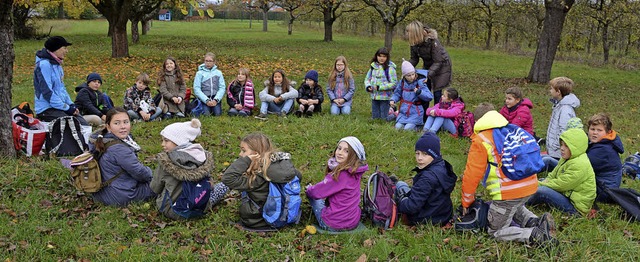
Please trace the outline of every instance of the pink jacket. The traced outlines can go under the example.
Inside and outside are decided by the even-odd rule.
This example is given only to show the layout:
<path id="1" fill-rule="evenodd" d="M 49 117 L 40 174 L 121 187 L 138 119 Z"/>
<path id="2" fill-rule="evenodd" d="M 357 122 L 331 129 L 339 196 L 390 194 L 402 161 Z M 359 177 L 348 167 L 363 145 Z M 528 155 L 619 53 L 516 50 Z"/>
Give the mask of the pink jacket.
<path id="1" fill-rule="evenodd" d="M 448 107 L 446 102 L 441 102 L 427 109 L 425 113 L 430 117 L 431 110 L 435 110 L 435 117 L 442 117 L 452 119 L 462 113 L 465 107 L 465 104 L 459 98 L 452 101 Z"/>
<path id="2" fill-rule="evenodd" d="M 531 110 L 533 106 L 532 102 L 528 98 L 524 98 L 520 103 L 511 108 L 507 108 L 505 105 L 500 111 L 500 114 L 504 116 L 509 122 L 509 123 L 514 124 L 522 128 L 528 132 L 532 135 L 534 134 L 533 127 L 533 119 L 531 114 Z"/>

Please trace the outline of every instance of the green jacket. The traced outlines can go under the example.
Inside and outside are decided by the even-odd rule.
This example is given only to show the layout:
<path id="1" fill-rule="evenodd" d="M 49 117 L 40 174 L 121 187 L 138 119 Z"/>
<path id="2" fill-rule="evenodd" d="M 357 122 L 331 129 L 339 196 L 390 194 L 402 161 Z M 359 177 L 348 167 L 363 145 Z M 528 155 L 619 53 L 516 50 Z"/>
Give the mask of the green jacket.
<path id="1" fill-rule="evenodd" d="M 582 129 L 573 128 L 567 130 L 560 135 L 560 139 L 565 142 L 571 151 L 571 155 L 568 160 L 562 159 L 559 162 L 557 167 L 549 174 L 547 178 L 539 183 L 539 185 L 548 187 L 563 194 L 569 198 L 571 202 L 578 211 L 584 214 L 588 213 L 591 208 L 596 195 L 596 188 L 595 175 L 586 152 L 588 145 L 588 138 Z"/>
<path id="2" fill-rule="evenodd" d="M 262 208 L 267 198 L 269 191 L 269 184 L 262 173 L 258 174 L 253 182 L 249 183 L 248 177 L 244 175 L 251 163 L 250 157 L 241 157 L 232 163 L 225 171 L 222 177 L 222 182 L 231 189 L 241 191 L 243 196 L 239 210 L 240 220 L 243 226 L 251 228 L 268 228 L 269 226 L 262 216 Z M 270 158 L 271 162 L 267 170 L 267 176 L 272 182 L 279 183 L 285 183 L 291 181 L 296 176 L 302 179 L 300 172 L 294 166 L 290 158 L 290 153 L 277 152 L 272 154 Z"/>

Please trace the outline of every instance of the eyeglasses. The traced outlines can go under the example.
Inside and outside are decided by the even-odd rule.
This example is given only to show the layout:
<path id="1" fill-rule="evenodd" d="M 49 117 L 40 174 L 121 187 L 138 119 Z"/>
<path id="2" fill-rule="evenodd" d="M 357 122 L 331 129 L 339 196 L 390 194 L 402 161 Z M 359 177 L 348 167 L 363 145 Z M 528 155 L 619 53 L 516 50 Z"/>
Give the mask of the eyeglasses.
<path id="1" fill-rule="evenodd" d="M 211 63 L 215 61 L 211 60 L 204 60 L 204 62 L 208 62 Z"/>

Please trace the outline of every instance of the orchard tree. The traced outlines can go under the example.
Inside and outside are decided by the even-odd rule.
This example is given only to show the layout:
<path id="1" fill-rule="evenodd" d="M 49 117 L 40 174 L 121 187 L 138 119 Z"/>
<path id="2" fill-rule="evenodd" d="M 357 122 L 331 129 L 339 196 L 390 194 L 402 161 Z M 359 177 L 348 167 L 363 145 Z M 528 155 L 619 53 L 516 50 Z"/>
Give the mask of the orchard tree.
<path id="1" fill-rule="evenodd" d="M 610 33 L 612 25 L 624 16 L 631 13 L 630 4 L 629 0 L 594 0 L 587 3 L 590 10 L 588 16 L 595 20 L 598 24 L 601 31 L 601 37 L 604 63 L 608 63 L 611 43 Z"/>
<path id="2" fill-rule="evenodd" d="M 344 14 L 359 11 L 363 9 L 355 0 L 322 0 L 316 1 L 312 5 L 323 14 L 324 31 L 324 41 L 329 42 L 333 41 L 332 35 L 333 29 L 333 25 L 336 20 Z"/>
<path id="3" fill-rule="evenodd" d="M 111 37 L 112 55 L 113 58 L 120 58 L 129 56 L 127 33 L 126 26 L 130 16 L 134 0 L 87 0 L 107 19 L 109 26 L 109 33 Z"/>
<path id="4" fill-rule="evenodd" d="M 15 56 L 14 50 L 13 23 L 12 13 L 14 2 L 13 0 L 0 0 L 0 55 L 3 59 L 0 60 L 0 85 L 0 156 L 7 157 L 15 157 L 15 152 L 13 144 L 12 133 L 11 112 L 10 114 L 12 99 L 12 89 L 13 67 Z"/>
<path id="5" fill-rule="evenodd" d="M 139 43 L 139 26 L 140 22 L 143 22 L 143 29 L 145 27 L 144 23 L 145 17 L 157 10 L 158 10 L 160 6 L 163 1 L 161 0 L 134 0 L 132 7 L 131 13 L 129 19 L 131 22 L 131 27 L 132 43 Z"/>
<path id="6" fill-rule="evenodd" d="M 282 0 L 280 1 L 276 1 L 275 4 L 283 8 L 289 14 L 288 23 L 288 35 L 291 35 L 294 21 L 301 16 L 303 16 L 311 12 L 311 10 L 302 10 L 307 6 L 310 1 L 306 0 Z"/>
<path id="7" fill-rule="evenodd" d="M 551 71 L 557 49 L 560 42 L 565 20 L 568 13 L 575 2 L 575 0 L 545 0 L 545 17 L 542 30 L 538 39 L 538 45 L 531 69 L 527 78 L 529 81 L 537 83 L 547 83 L 550 79 Z"/>
<path id="8" fill-rule="evenodd" d="M 364 3 L 374 8 L 378 13 L 380 15 L 385 26 L 385 47 L 390 50 L 392 50 L 392 40 L 395 26 L 404 20 L 404 19 L 410 12 L 423 4 L 425 0 L 396 0 L 392 1 L 384 0 L 363 0 Z"/>

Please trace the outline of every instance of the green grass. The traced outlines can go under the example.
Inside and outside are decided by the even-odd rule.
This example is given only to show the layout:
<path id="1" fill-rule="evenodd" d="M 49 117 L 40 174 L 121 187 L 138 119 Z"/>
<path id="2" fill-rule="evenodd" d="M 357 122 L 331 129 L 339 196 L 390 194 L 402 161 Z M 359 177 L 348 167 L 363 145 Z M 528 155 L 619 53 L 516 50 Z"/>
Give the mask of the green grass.
<path id="1" fill-rule="evenodd" d="M 43 260 L 121 260 L 166 261 L 219 260 L 323 260 L 352 261 L 364 254 L 370 260 L 537 260 L 580 260 L 601 261 L 626 259 L 632 261 L 640 260 L 640 226 L 620 219 L 620 208 L 603 204 L 597 219 L 572 218 L 553 212 L 559 227 L 560 246 L 549 252 L 514 243 L 497 242 L 485 234 L 463 234 L 430 226 L 405 227 L 383 232 L 371 226 L 364 232 L 348 235 L 326 235 L 298 236 L 303 227 L 315 221 L 306 201 L 300 225 L 271 234 L 246 233 L 232 226 L 229 221 L 237 221 L 237 195 L 232 195 L 211 214 L 199 221 L 171 222 L 143 204 L 133 204 L 126 208 L 107 207 L 93 203 L 87 196 L 78 196 L 68 180 L 68 172 L 55 160 L 19 157 L 0 161 L 0 224 L 0 258 L 6 261 Z M 250 68 L 257 87 L 277 68 L 283 68 L 290 79 L 300 81 L 308 69 L 318 69 L 323 86 L 336 56 L 345 54 L 356 77 L 357 88 L 352 115 L 335 117 L 326 114 L 308 119 L 271 117 L 266 123 L 252 118 L 203 117 L 203 135 L 198 139 L 215 157 L 216 168 L 213 177 L 219 177 L 227 165 L 237 157 L 240 137 L 258 131 L 268 134 L 279 148 L 292 153 L 296 165 L 304 175 L 303 183 L 315 183 L 322 179 L 327 157 L 341 136 L 355 135 L 364 143 L 369 165 L 397 175 L 404 180 L 410 180 L 414 161 L 413 145 L 419 134 L 395 131 L 392 124 L 370 121 L 370 101 L 361 84 L 375 50 L 383 45 L 383 39 L 334 35 L 335 42 L 322 42 L 322 31 L 304 28 L 296 24 L 292 37 L 288 36 L 284 25 L 271 21 L 268 32 L 261 32 L 261 25 L 255 21 L 251 30 L 247 21 L 171 22 L 154 22 L 149 34 L 141 37 L 141 44 L 130 45 L 130 59 L 112 59 L 106 21 L 91 21 L 44 21 L 45 28 L 53 27 L 52 35 L 63 35 L 73 43 L 65 63 L 65 82 L 70 92 L 92 71 L 100 73 L 105 81 L 103 87 L 119 105 L 124 91 L 141 71 L 156 74 L 166 56 L 174 56 L 189 79 L 188 87 L 204 52 L 216 52 L 219 67 L 230 82 L 240 66 Z M 533 58 L 508 55 L 492 51 L 448 48 L 454 67 L 454 84 L 469 106 L 486 101 L 501 105 L 504 98 L 503 91 L 511 85 L 520 85 L 535 105 L 533 112 L 536 132 L 544 136 L 551 108 L 547 100 L 547 86 L 524 82 Z M 610 114 L 627 150 L 632 153 L 638 150 L 639 139 L 637 118 L 640 95 L 636 92 L 640 77 L 637 72 L 595 67 L 573 63 L 555 62 L 552 76 L 568 76 L 576 82 L 576 94 L 583 102 L 577 113 L 584 121 L 596 112 L 606 112 Z M 12 102 L 33 101 L 32 72 L 35 51 L 42 47 L 43 41 L 15 42 L 16 59 Z M 154 156 L 161 150 L 159 132 L 169 121 L 136 124 L 132 131 L 144 150 L 139 156 L 145 164 L 156 167 Z M 470 142 L 441 134 L 443 157 L 452 163 L 457 174 L 462 175 Z M 392 59 L 397 64 L 409 55 L 408 43 L 395 38 Z M 455 205 L 459 205 L 460 187 L 458 183 L 453 196 Z M 640 188 L 637 181 L 625 180 L 624 187 Z M 545 208 L 533 208 L 536 213 L 544 212 Z"/>

